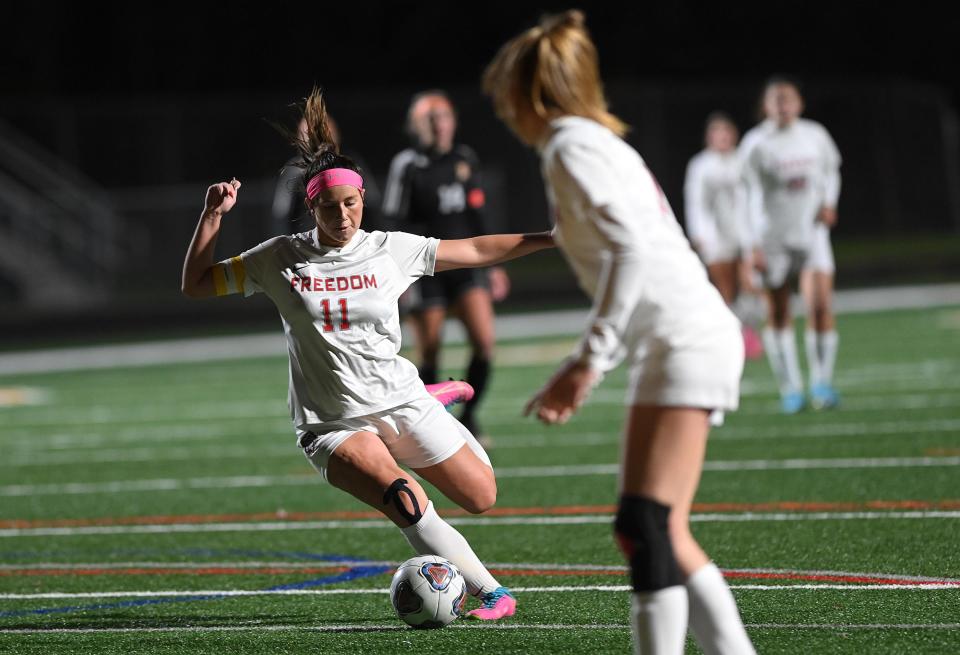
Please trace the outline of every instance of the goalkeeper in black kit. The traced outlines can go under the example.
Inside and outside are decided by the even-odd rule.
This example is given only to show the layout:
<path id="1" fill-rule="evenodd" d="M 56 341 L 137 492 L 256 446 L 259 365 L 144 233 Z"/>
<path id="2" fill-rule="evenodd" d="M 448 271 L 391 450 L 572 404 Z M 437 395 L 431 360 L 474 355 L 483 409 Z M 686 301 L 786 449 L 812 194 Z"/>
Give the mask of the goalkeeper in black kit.
<path id="1" fill-rule="evenodd" d="M 490 233 L 484 217 L 485 196 L 480 179 L 479 160 L 471 148 L 455 143 L 456 116 L 453 104 L 443 91 L 433 90 L 416 94 L 410 104 L 407 117 L 407 128 L 414 145 L 396 154 L 391 164 L 384 192 L 383 219 L 392 229 L 444 239 L 457 239 Z M 465 378 L 477 394 L 465 405 L 460 420 L 474 434 L 483 439 L 485 433 L 478 427 L 475 413 L 489 380 L 495 339 L 493 301 L 502 299 L 509 291 L 509 280 L 502 268 L 451 270 L 417 282 L 401 300 L 401 310 L 410 317 L 417 342 L 420 378 L 427 384 L 437 382 L 443 325 L 449 309 L 462 321 L 470 343 L 471 355 Z"/>

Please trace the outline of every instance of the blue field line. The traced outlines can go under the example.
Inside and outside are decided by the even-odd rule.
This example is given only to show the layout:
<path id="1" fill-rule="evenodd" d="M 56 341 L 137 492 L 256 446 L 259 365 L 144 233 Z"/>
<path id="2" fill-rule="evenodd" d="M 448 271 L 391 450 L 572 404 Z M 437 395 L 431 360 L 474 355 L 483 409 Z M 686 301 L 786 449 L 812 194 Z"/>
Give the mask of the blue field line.
<path id="1" fill-rule="evenodd" d="M 152 599 L 143 599 L 62 607 L 6 611 L 0 611 L 0 618 L 9 618 L 36 615 L 46 615 L 136 607 L 177 603 L 217 600 L 227 598 L 227 596 L 215 594 Z M 341 583 L 378 575 L 391 571 L 393 567 L 380 565 L 374 566 L 364 566 L 360 565 L 335 575 L 269 587 L 265 591 L 295 590 Z M 354 556 L 305 553 L 294 553 L 279 551 L 246 551 L 231 549 L 218 551 L 210 550 L 208 554 L 242 553 L 252 556 L 265 556 L 292 555 L 297 558 L 324 561 L 347 561 L 356 562 L 365 560 Z M 195 551 L 206 549 L 190 549 Z"/>
<path id="2" fill-rule="evenodd" d="M 294 551 L 234 549 L 185 548 L 181 549 L 116 549 L 107 551 L 103 554 L 108 557 L 148 557 L 159 556 L 166 557 L 173 556 L 206 557 L 211 558 L 229 556 L 237 556 L 253 558 L 275 558 L 306 561 L 353 562 L 365 562 L 365 559 L 347 555 L 316 553 Z M 10 563 L 18 561 L 48 559 L 56 560 L 69 558 L 88 554 L 89 550 L 73 549 L 52 550 L 0 551 L 0 563 Z"/>
<path id="3" fill-rule="evenodd" d="M 381 565 L 379 566 L 359 566 L 351 568 L 348 571 L 332 576 L 271 587 L 266 591 L 273 591 L 302 589 L 325 585 L 334 584 L 377 575 L 391 571 L 394 567 Z"/>

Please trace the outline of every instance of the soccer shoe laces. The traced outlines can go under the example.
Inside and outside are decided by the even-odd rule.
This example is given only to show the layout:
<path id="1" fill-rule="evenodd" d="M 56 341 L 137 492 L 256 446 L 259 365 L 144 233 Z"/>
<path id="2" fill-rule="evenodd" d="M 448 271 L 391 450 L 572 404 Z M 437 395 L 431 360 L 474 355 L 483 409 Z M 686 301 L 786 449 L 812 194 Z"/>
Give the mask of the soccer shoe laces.
<path id="1" fill-rule="evenodd" d="M 493 609 L 499 600 L 505 596 L 513 596 L 508 589 L 501 586 L 494 590 L 483 595 L 482 601 L 482 608 L 487 609 Z"/>

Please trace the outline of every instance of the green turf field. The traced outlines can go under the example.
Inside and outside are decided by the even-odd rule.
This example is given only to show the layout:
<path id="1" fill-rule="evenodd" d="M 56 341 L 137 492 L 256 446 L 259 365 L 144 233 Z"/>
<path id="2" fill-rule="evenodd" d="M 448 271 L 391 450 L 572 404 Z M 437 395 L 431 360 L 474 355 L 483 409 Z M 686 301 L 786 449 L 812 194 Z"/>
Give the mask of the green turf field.
<path id="1" fill-rule="evenodd" d="M 285 409 L 286 362 L 276 358 L 16 376 L 0 380 L 0 653 L 578 653 L 629 651 L 627 580 L 610 532 L 625 375 L 612 373 L 573 423 L 552 430 L 518 416 L 521 406 L 571 344 L 569 340 L 504 342 L 483 419 L 493 438 L 500 493 L 496 508 L 486 516 L 465 516 L 444 499 L 434 499 L 519 600 L 518 615 L 495 626 L 459 622 L 442 631 L 409 631 L 394 617 L 386 594 L 391 566 L 412 555 L 399 533 L 348 497 L 322 484 L 296 450 Z M 741 410 L 713 433 L 694 515 L 694 532 L 727 576 L 760 653 L 960 653 L 960 307 L 842 316 L 837 383 L 844 405 L 835 411 L 782 417 L 766 362 L 748 362 Z M 450 350 L 450 374 L 464 353 Z"/>

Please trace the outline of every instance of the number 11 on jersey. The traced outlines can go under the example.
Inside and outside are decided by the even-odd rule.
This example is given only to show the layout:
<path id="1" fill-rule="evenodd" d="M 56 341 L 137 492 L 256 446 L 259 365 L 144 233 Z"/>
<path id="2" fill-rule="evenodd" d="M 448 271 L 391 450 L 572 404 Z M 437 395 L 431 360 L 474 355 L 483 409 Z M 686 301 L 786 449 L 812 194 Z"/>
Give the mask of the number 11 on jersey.
<path id="1" fill-rule="evenodd" d="M 323 332 L 330 332 L 334 331 L 334 325 L 332 319 L 330 300 L 325 298 L 321 302 L 324 322 L 323 327 Z M 350 329 L 350 324 L 348 316 L 348 310 L 347 299 L 342 298 L 338 300 L 340 311 L 340 319 L 339 328 L 341 331 Z"/>

